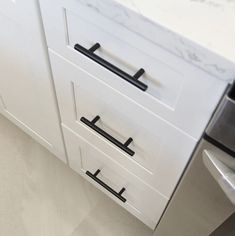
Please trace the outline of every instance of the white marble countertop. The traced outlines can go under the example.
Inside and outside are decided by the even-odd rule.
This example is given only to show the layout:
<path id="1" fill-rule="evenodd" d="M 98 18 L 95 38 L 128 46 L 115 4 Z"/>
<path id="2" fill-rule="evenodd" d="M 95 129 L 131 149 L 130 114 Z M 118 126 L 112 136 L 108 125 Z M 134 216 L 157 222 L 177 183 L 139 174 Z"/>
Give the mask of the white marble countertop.
<path id="1" fill-rule="evenodd" d="M 221 55 L 235 63 L 235 0 L 143 0 L 115 0 L 118 2 L 133 10 L 139 14 L 146 17 L 152 21 L 164 26 L 207 48 Z"/>
<path id="2" fill-rule="evenodd" d="M 210 73 L 221 79 L 232 81 L 235 77 L 235 0 L 78 0 L 84 4 L 95 9 L 107 17 L 112 19 L 126 27 L 145 37 L 176 55 Z"/>

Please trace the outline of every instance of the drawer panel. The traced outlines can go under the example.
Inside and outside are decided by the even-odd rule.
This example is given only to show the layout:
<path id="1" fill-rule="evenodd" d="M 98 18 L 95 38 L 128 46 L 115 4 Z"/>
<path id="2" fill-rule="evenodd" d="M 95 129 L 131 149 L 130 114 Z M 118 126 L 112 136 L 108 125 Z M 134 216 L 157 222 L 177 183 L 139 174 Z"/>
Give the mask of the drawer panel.
<path id="1" fill-rule="evenodd" d="M 99 150 L 94 146 L 81 137 L 77 135 L 67 128 L 63 126 L 70 167 L 79 173 L 89 181 L 127 210 L 153 229 L 158 221 L 168 201 L 168 199 L 163 196 L 158 192 L 145 184 L 140 180 L 119 165 L 112 161 L 112 159 Z M 121 189 L 126 188 L 120 196 L 127 201 L 122 201 L 109 191 L 108 192 L 107 187 L 118 193 Z M 101 171 L 96 175 L 95 179 L 105 184 L 105 187 L 98 183 L 92 178 L 87 175 L 87 171 L 92 177 L 97 170 Z"/>
<path id="2" fill-rule="evenodd" d="M 195 138 L 199 139 L 208 121 L 226 86 L 226 82 L 220 81 L 173 55 L 139 35 L 128 30 L 124 27 L 107 18 L 100 14 L 92 8 L 87 7 L 75 0 L 67 0 L 52 1 L 40 0 L 44 24 L 49 47 L 66 58 L 70 60 L 123 94 L 127 96 L 155 114 L 163 118 Z M 98 63 L 93 61 L 74 49 L 74 45 L 78 44 L 87 49 L 91 48 L 97 42 L 102 46 L 93 53 L 102 58 L 128 74 L 132 76 L 142 67 L 146 72 L 138 79 L 149 87 L 144 92 Z"/>
<path id="3" fill-rule="evenodd" d="M 51 52 L 50 54 L 56 89 L 59 105 L 63 123 L 113 158 L 117 162 L 158 190 L 168 197 L 170 196 L 194 148 L 196 141 L 189 136 L 142 107 L 129 98 L 125 96 L 83 70 Z M 134 139 L 128 146 L 129 152 L 117 145 L 112 139 L 124 144 L 130 138 Z M 94 123 L 90 122 L 97 116 L 101 117 Z M 102 135 L 103 132 L 109 135 Z"/>

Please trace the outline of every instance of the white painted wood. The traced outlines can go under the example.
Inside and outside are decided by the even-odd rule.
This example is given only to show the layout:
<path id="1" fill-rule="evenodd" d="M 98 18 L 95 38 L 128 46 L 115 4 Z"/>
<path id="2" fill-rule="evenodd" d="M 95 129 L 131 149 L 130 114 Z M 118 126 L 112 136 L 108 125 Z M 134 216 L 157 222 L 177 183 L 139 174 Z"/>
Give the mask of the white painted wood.
<path id="1" fill-rule="evenodd" d="M 55 98 L 53 85 L 50 73 L 50 68 L 40 20 L 38 4 L 36 0 L 32 1 L 17 1 L 4 0 L 0 2 L 0 94 L 0 112 L 60 158 L 62 161 L 66 162 L 65 154 L 57 108 L 57 104 Z"/>
<path id="2" fill-rule="evenodd" d="M 168 197 L 170 197 L 193 150 L 197 141 L 142 107 L 129 98 L 123 95 L 78 67 L 74 65 L 50 51 L 50 55 L 54 77 L 58 100 L 63 123 L 113 158 L 115 162 L 120 164 Z M 136 153 L 133 157 L 126 153 L 109 141 L 80 121 L 80 117 L 84 117 L 91 121 L 97 114 L 102 118 L 95 124 L 99 127 L 111 135 L 116 139 L 123 143 L 131 136 L 134 141 L 128 146 Z"/>
<path id="3" fill-rule="evenodd" d="M 112 158 L 103 153 L 92 144 L 76 134 L 63 125 L 63 128 L 68 155 L 70 167 L 79 173 L 85 178 L 110 197 L 116 202 L 138 218 L 151 228 L 154 229 L 168 201 L 168 199 L 163 196 L 158 192 L 148 186 L 112 160 Z M 100 169 L 101 171 L 98 177 L 116 191 L 120 191 L 123 187 L 127 190 L 121 195 L 128 200 L 124 203 L 122 202 L 85 174 L 87 170 L 94 174 L 97 169 Z"/>
<path id="4" fill-rule="evenodd" d="M 118 24 L 101 14 L 94 8 L 88 7 L 75 0 L 63 1 L 65 0 L 52 1 L 40 0 L 44 24 L 49 47 L 103 81 L 157 115 L 162 117 L 195 138 L 199 139 L 206 125 L 227 85 L 227 82 L 218 80 L 201 70 L 189 64 L 168 52 L 150 41 Z M 141 79 L 148 84 L 150 89 L 145 93 L 90 60 L 86 60 L 84 56 L 74 50 L 73 47 L 75 43 L 79 43 L 88 48 L 98 41 L 102 44 L 102 48 L 98 54 L 133 75 L 141 66 L 146 70 L 146 75 Z"/>

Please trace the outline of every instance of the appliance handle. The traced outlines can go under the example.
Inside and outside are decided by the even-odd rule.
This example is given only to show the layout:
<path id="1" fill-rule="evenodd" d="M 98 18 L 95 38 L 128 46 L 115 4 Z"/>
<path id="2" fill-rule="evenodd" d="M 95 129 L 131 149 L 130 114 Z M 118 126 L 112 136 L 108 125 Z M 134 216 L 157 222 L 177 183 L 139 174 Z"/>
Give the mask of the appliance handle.
<path id="1" fill-rule="evenodd" d="M 222 158 L 218 158 L 213 152 L 208 150 L 204 150 L 203 153 L 203 160 L 204 164 L 210 173 L 217 182 L 228 198 L 235 206 L 235 172 L 231 167 L 230 169 L 229 164 L 226 164 L 220 160 Z"/>

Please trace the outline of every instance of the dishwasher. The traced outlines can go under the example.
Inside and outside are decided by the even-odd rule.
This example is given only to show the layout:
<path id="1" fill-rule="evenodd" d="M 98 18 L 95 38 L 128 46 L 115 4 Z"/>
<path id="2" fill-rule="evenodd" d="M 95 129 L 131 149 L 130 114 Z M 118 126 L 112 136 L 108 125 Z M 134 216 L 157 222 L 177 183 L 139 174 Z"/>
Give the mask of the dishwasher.
<path id="1" fill-rule="evenodd" d="M 155 231 L 154 236 L 235 236 L 235 145 L 235 81 L 228 89 L 225 95 L 221 101 L 206 129 L 202 138 L 198 146 L 193 155 L 191 160 L 168 205 Z"/>

